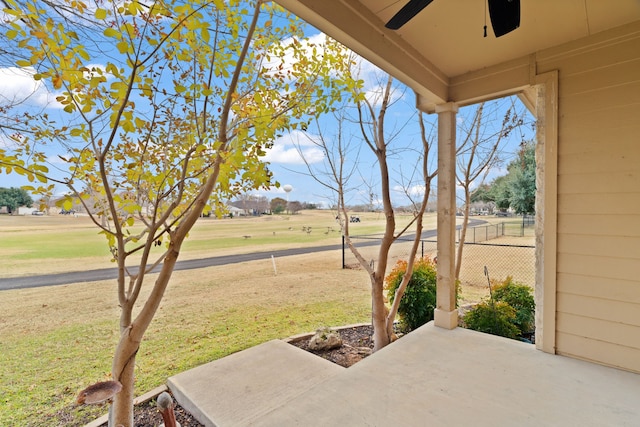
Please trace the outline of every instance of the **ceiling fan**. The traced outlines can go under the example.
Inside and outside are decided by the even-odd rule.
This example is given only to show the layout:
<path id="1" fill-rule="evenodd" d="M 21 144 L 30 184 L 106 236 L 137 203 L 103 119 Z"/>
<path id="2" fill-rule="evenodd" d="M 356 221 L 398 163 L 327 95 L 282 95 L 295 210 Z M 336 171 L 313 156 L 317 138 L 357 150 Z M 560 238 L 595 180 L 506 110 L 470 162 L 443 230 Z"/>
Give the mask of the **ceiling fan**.
<path id="1" fill-rule="evenodd" d="M 488 4 L 491 23 L 496 37 L 504 35 L 518 28 L 520 24 L 520 0 L 487 0 Z M 398 12 L 386 23 L 385 27 L 396 31 L 414 17 L 434 0 L 409 0 L 402 9 Z M 485 26 L 485 38 L 486 36 L 486 24 Z"/>

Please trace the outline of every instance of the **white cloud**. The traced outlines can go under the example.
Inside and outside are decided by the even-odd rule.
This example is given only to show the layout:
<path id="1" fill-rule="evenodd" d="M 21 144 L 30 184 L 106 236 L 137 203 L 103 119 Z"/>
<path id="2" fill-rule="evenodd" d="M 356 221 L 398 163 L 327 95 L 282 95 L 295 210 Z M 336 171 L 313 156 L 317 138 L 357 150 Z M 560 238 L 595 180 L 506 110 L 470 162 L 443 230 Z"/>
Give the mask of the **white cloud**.
<path id="1" fill-rule="evenodd" d="M 276 185 L 271 185 L 268 190 L 263 190 L 256 192 L 256 195 L 267 195 L 276 196 L 285 195 L 286 193 L 282 185 L 279 187 L 274 186 Z"/>
<path id="2" fill-rule="evenodd" d="M 397 185 L 393 187 L 393 191 L 400 194 L 404 195 L 408 193 L 411 197 L 416 197 L 420 196 L 420 197 L 424 195 L 426 186 L 422 185 L 414 185 L 410 187 L 405 189 L 405 188 L 399 185 Z"/>
<path id="3" fill-rule="evenodd" d="M 300 41 L 299 51 L 304 53 L 305 56 L 310 59 L 315 55 L 322 55 L 324 51 L 324 47 L 327 35 L 319 33 L 309 37 L 305 40 Z M 293 52 L 288 48 L 282 58 L 275 56 L 273 52 L 270 52 L 271 60 L 265 60 L 262 65 L 265 69 L 274 71 L 279 70 L 281 65 L 284 70 L 291 69 L 298 60 L 294 57 Z M 282 41 L 280 45 L 287 47 L 291 45 L 294 41 L 291 37 Z"/>
<path id="4" fill-rule="evenodd" d="M 33 79 L 33 74 L 36 72 L 31 68 L 24 68 L 10 67 L 8 68 L 0 68 L 0 99 L 3 105 L 10 105 L 24 102 L 28 98 L 40 90 L 43 85 L 42 83 Z"/>
<path id="5" fill-rule="evenodd" d="M 387 73 L 365 59 L 355 54 L 356 70 L 358 78 L 362 79 L 366 99 L 374 106 L 380 106 L 382 102 L 382 98 L 385 88 L 387 80 Z M 398 90 L 398 86 L 396 83 L 392 89 L 390 101 L 394 102 L 402 98 L 404 91 Z"/>
<path id="6" fill-rule="evenodd" d="M 316 146 L 309 138 L 318 138 L 313 135 L 307 135 L 301 131 L 293 131 L 288 134 L 281 137 L 275 140 L 272 148 L 268 149 L 266 154 L 263 160 L 272 163 L 276 163 L 294 165 L 302 165 L 306 162 L 310 164 L 318 163 L 324 161 L 324 154 L 321 149 Z"/>
<path id="7" fill-rule="evenodd" d="M 355 63 L 354 70 L 358 77 L 364 81 L 364 87 L 367 92 L 371 91 L 372 93 L 380 86 L 380 82 L 386 80 L 386 73 L 373 64 L 349 49 L 344 48 L 353 55 L 353 59 Z M 308 37 L 308 39 L 299 41 L 300 45 L 298 50 L 304 53 L 305 56 L 310 59 L 314 56 L 318 56 L 323 55 L 327 37 L 324 33 L 318 33 Z M 267 61 L 262 65 L 267 69 L 272 69 L 277 70 L 282 63 L 284 69 L 291 68 L 296 60 L 291 52 L 288 50 L 282 59 L 274 57 L 271 61 Z M 288 46 L 293 42 L 293 39 L 284 39 L 281 45 Z"/>
<path id="8" fill-rule="evenodd" d="M 31 67 L 24 68 L 12 67 L 0 68 L 0 106 L 5 106 L 21 104 L 32 106 L 60 108 L 60 104 L 55 99 L 56 95 L 50 92 L 42 82 L 34 79 L 35 70 Z"/>
<path id="9" fill-rule="evenodd" d="M 95 75 L 100 75 L 104 76 L 107 80 L 111 80 L 114 76 L 110 73 L 106 71 L 106 66 L 102 64 L 96 63 L 92 63 L 85 66 L 89 71 L 84 73 L 85 78 L 89 78 Z"/>
<path id="10" fill-rule="evenodd" d="M 367 89 L 365 93 L 365 97 L 371 105 L 377 107 L 382 105 L 383 98 L 385 87 L 381 85 L 377 85 Z M 392 103 L 402 97 L 400 92 L 392 89 L 390 96 L 390 102 Z"/>
<path id="11" fill-rule="evenodd" d="M 15 141 L 11 140 L 9 136 L 5 134 L 1 133 L 0 136 L 0 148 L 10 149 L 15 147 Z"/>
<path id="12" fill-rule="evenodd" d="M 349 52 L 350 52 L 355 63 L 353 69 L 354 74 L 363 81 L 363 86 L 367 100 L 375 107 L 379 107 L 382 102 L 382 96 L 387 77 L 387 73 L 354 52 L 345 48 Z M 308 37 L 308 39 L 299 41 L 300 45 L 297 49 L 310 59 L 314 56 L 318 56 L 323 55 L 327 36 L 321 32 Z M 281 65 L 283 69 L 290 69 L 297 60 L 291 52 L 287 49 L 287 53 L 281 58 L 277 58 L 272 53 L 272 60 L 263 62 L 263 67 L 272 70 L 279 70 Z M 394 90 L 391 95 L 391 102 L 397 101 L 404 96 L 404 92 L 399 90 Z M 285 39 L 281 44 L 288 47 L 293 41 L 293 39 Z"/>

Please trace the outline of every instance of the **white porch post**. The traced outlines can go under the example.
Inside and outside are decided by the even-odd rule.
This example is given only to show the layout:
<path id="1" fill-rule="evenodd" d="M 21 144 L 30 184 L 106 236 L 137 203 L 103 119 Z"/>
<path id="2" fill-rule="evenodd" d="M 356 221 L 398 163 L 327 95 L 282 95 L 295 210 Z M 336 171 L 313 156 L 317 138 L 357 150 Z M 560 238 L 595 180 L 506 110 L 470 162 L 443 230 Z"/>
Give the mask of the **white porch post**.
<path id="1" fill-rule="evenodd" d="M 434 322 L 436 326 L 448 329 L 457 328 L 458 320 L 458 312 L 456 306 L 455 266 L 456 186 L 456 164 L 455 160 L 456 140 L 456 114 L 459 108 L 453 103 L 446 103 L 435 106 L 438 117 L 438 168 L 437 221 L 437 305 L 434 315 Z"/>

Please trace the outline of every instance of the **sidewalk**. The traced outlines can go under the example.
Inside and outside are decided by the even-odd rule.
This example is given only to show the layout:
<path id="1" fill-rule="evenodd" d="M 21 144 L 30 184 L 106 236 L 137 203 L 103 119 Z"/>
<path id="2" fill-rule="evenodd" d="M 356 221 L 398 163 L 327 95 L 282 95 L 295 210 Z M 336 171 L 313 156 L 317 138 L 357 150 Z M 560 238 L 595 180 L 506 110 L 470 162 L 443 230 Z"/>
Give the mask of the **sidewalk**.
<path id="1" fill-rule="evenodd" d="M 450 331 L 436 328 L 431 322 L 346 370 L 284 342 L 272 341 L 169 378 L 169 386 L 180 403 L 208 426 L 425 426 L 637 426 L 640 418 L 640 375 L 561 356 L 554 356 L 536 350 L 532 345 L 460 328 Z"/>
<path id="2" fill-rule="evenodd" d="M 298 397 L 331 377 L 344 372 L 345 368 L 297 348 L 281 340 L 273 340 L 179 374 L 168 379 L 168 384 L 177 401 L 195 417 L 207 426 L 246 426 L 258 421 L 275 408 Z"/>

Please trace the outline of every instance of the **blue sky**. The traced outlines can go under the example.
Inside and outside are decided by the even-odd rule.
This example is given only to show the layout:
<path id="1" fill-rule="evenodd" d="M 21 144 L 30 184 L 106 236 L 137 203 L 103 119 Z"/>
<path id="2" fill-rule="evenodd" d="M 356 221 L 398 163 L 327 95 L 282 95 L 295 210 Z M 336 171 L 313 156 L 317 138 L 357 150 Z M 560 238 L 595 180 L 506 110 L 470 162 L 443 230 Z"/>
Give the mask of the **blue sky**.
<path id="1" fill-rule="evenodd" d="M 407 178 L 415 169 L 421 150 L 415 93 L 396 80 L 394 102 L 388 113 L 385 125 L 389 135 L 394 134 L 389 140 L 392 197 L 394 204 L 398 206 L 409 205 L 409 199 L 404 195 L 407 191 L 417 196 L 424 190 L 418 177 L 409 182 Z M 325 160 L 321 151 L 309 140 L 320 140 L 316 128 L 309 128 L 307 132 L 295 131 L 276 140 L 266 159 L 271 162 L 271 169 L 275 178 L 282 184 L 289 184 L 294 188 L 288 196 L 290 200 L 306 201 L 327 206 L 331 204 L 335 197 L 308 175 L 308 169 L 300 155 L 300 151 L 314 168 L 322 170 Z M 484 180 L 489 183 L 495 177 L 506 174 L 506 165 L 516 155 L 521 141 L 535 139 L 535 132 L 531 125 L 534 119 L 516 97 L 488 102 L 485 107 L 486 125 L 484 129 L 485 133 L 491 133 L 500 125 L 505 111 L 513 102 L 516 110 L 523 115 L 524 124 L 502 141 L 500 157 L 504 160 L 491 170 Z M 349 194 L 348 204 L 368 204 L 371 184 L 375 184 L 374 194 L 379 197 L 379 174 L 375 157 L 362 141 L 357 142 L 360 135 L 358 127 L 349 123 L 342 132 L 355 138 L 355 145 L 359 145 L 358 168 L 351 181 L 352 190 Z M 386 73 L 359 57 L 361 72 L 368 98 L 374 105 L 381 92 L 380 81 L 386 77 Z M 473 119 L 477 106 L 462 107 L 458 114 L 458 138 L 462 137 Z M 335 140 L 336 120 L 326 116 L 321 123 L 324 139 Z M 427 131 L 435 142 L 437 131 L 437 115 L 424 115 Z M 257 193 L 269 197 L 285 197 L 285 192 L 281 188 Z M 437 153 L 435 147 L 430 155 L 434 169 Z"/>
<path id="2" fill-rule="evenodd" d="M 320 140 L 320 132 L 312 125 L 306 132 L 294 131 L 275 140 L 265 159 L 269 164 L 274 177 L 281 185 L 291 185 L 292 191 L 287 195 L 282 187 L 255 192 L 270 198 L 277 197 L 329 206 L 335 199 L 334 195 L 310 176 L 301 153 L 314 170 L 322 170 L 326 161 L 322 152 L 311 142 Z M 416 195 L 424 191 L 417 177 L 410 181 L 409 176 L 413 174 L 420 155 L 421 148 L 414 93 L 397 81 L 392 104 L 385 125 L 391 135 L 389 141 L 392 199 L 397 206 L 410 204 L 405 192 Z M 55 100 L 56 95 L 40 82 L 33 81 L 28 70 L 13 67 L 5 68 L 0 67 L 0 105 L 17 101 L 22 101 L 22 107 L 32 112 L 44 111 L 61 122 L 68 118 Z M 357 170 L 352 176 L 347 204 L 368 204 L 372 192 L 376 201 L 380 195 L 377 163 L 374 156 L 361 140 L 358 127 L 352 123 L 344 123 L 342 137 L 351 138 L 354 151 L 346 160 L 353 168 L 357 162 Z M 505 173 L 505 165 L 514 156 L 521 141 L 535 138 L 531 126 L 523 126 L 521 130 L 512 133 L 503 145 L 502 154 L 504 161 L 501 166 L 495 167 L 487 177 L 486 181 Z M 364 88 L 371 103 L 376 105 L 380 94 L 380 83 L 385 74 L 363 59 L 359 58 L 360 77 L 364 80 Z M 337 124 L 333 117 L 327 116 L 320 120 L 323 138 L 331 143 L 336 141 Z M 27 179 L 14 173 L 9 175 L 0 174 L 0 187 L 11 187 L 29 185 Z M 464 134 L 463 130 L 471 121 L 476 107 L 461 108 L 458 116 L 459 134 Z M 499 100 L 493 103 L 491 108 L 496 110 L 494 120 L 500 121 L 500 115 L 511 101 Z M 436 115 L 424 115 L 427 127 L 435 141 L 437 121 Z M 51 168 L 61 167 L 62 163 L 57 163 L 55 153 L 50 152 Z M 312 39 L 319 39 L 324 36 L 316 32 L 311 34 Z M 7 145 L 8 141 L 0 135 L 0 145 Z M 518 111 L 525 111 L 524 106 L 518 102 Z M 434 147 L 431 156 L 435 163 L 436 152 Z M 62 187 L 56 189 L 62 194 L 66 190 Z M 526 122 L 533 120 L 529 115 Z"/>

